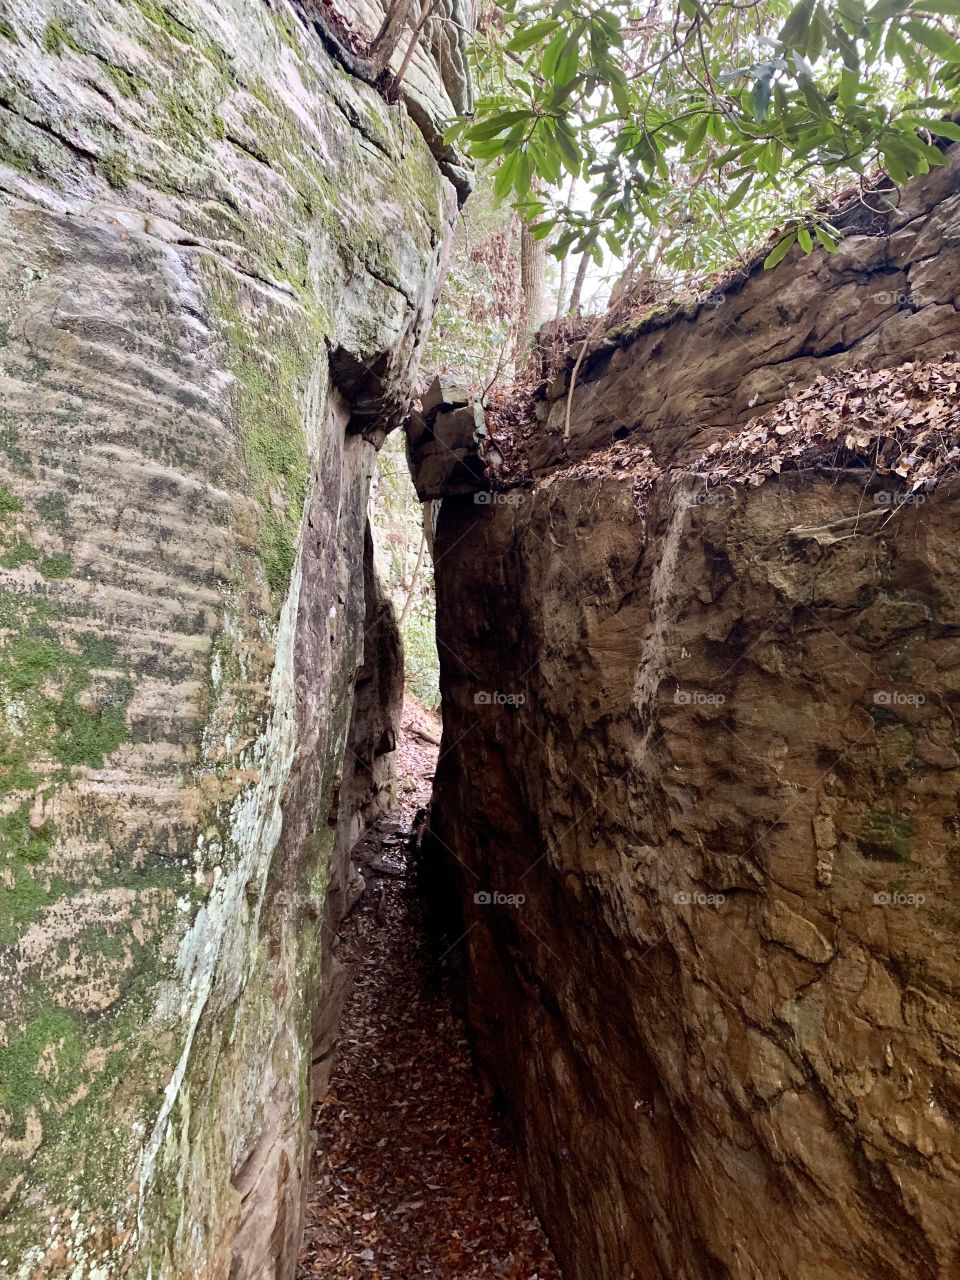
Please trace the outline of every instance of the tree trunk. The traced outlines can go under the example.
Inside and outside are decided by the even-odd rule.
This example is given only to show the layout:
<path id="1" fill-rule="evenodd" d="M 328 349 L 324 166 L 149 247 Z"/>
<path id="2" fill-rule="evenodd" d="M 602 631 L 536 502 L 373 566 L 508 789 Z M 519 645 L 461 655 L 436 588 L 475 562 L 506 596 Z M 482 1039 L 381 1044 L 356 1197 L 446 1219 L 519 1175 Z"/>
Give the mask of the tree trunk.
<path id="1" fill-rule="evenodd" d="M 414 27 L 405 53 L 391 86 L 391 93 L 394 99 L 397 97 L 400 86 L 425 27 L 432 14 L 434 6 L 434 0 L 422 0 L 420 8 L 419 18 Z"/>
<path id="2" fill-rule="evenodd" d="M 566 285 L 568 266 L 568 258 L 565 257 L 560 263 L 560 272 L 554 320 L 557 321 L 564 315 L 564 304 L 566 293 Z"/>
<path id="3" fill-rule="evenodd" d="M 560 269 L 559 284 L 554 318 L 557 322 L 566 314 L 565 307 L 566 288 L 569 263 L 569 257 L 565 256 L 560 263 Z M 576 183 L 576 177 L 572 174 L 567 191 L 566 202 L 568 209 L 572 204 Z"/>
<path id="4" fill-rule="evenodd" d="M 322 9 L 320 5 L 315 5 L 310 13 L 310 21 L 328 50 L 350 74 L 368 83 L 376 85 L 386 70 L 409 19 L 413 0 L 392 0 L 379 31 L 371 43 L 365 56 L 358 55 L 347 49 L 321 16 Z"/>
<path id="5" fill-rule="evenodd" d="M 571 296 L 568 314 L 576 314 L 580 307 L 582 291 L 590 258 L 589 251 L 585 250 L 581 256 Z"/>
<path id="6" fill-rule="evenodd" d="M 526 224 L 521 225 L 521 286 L 523 298 L 524 324 L 527 331 L 537 331 L 545 318 L 544 310 L 546 297 L 546 240 L 535 240 Z"/>
<path id="7" fill-rule="evenodd" d="M 379 76 L 386 68 L 398 44 L 409 16 L 413 0 L 392 0 L 380 30 L 372 42 L 367 55 L 374 77 Z"/>

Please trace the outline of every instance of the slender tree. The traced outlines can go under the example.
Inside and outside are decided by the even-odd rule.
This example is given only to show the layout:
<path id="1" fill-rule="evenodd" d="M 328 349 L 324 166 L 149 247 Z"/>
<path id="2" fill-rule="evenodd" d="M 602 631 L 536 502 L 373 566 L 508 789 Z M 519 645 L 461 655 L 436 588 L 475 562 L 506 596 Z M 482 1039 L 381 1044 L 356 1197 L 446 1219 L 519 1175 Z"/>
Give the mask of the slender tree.
<path id="1" fill-rule="evenodd" d="M 536 238 L 532 233 L 530 226 L 525 221 L 521 226 L 521 249 L 520 260 L 524 326 L 529 331 L 537 330 L 545 318 L 546 294 L 546 256 L 547 246 L 545 240 Z"/>

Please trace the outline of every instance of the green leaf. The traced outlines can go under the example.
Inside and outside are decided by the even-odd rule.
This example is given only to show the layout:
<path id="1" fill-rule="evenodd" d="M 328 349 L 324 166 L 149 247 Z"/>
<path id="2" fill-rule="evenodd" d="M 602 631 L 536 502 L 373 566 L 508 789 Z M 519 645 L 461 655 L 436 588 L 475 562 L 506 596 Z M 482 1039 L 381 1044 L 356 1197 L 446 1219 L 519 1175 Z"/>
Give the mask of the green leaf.
<path id="1" fill-rule="evenodd" d="M 537 241 L 547 238 L 556 225 L 556 219 L 552 218 L 529 225 L 529 230 L 532 237 Z"/>
<path id="2" fill-rule="evenodd" d="M 917 42 L 948 61 L 960 61 L 960 43 L 947 32 L 920 19 L 909 19 L 902 24 L 906 30 Z"/>
<path id="3" fill-rule="evenodd" d="M 504 147 L 503 140 L 498 138 L 483 142 L 476 142 L 471 145 L 470 152 L 473 157 L 480 160 L 486 160 L 500 157 L 504 152 Z"/>
<path id="4" fill-rule="evenodd" d="M 779 40 L 781 48 L 788 49 L 805 43 L 806 34 L 814 7 L 814 0 L 800 0 L 786 20 L 779 34 Z"/>
<path id="5" fill-rule="evenodd" d="M 859 54 L 855 43 L 840 24 L 833 24 L 832 38 L 829 42 L 831 46 L 840 52 L 845 69 L 858 73 L 860 65 Z"/>
<path id="6" fill-rule="evenodd" d="M 549 35 L 556 31 L 560 24 L 558 18 L 549 18 L 532 23 L 512 38 L 507 45 L 507 49 L 516 53 L 521 53 L 526 51 L 542 41 Z"/>
<path id="7" fill-rule="evenodd" d="M 575 31 L 568 36 L 566 43 L 558 60 L 553 74 L 558 83 L 566 84 L 575 76 L 579 66 L 580 52 L 580 45 L 579 34 Z"/>
<path id="8" fill-rule="evenodd" d="M 550 41 L 544 53 L 541 66 L 542 76 L 547 80 L 552 80 L 555 76 L 557 64 L 567 43 L 568 35 L 564 29 L 560 29 L 554 35 Z"/>
<path id="9" fill-rule="evenodd" d="M 807 58 L 811 63 L 815 63 L 823 51 L 830 33 L 830 28 L 823 11 L 822 5 L 818 3 L 813 12 L 808 30 L 805 51 Z"/>
<path id="10" fill-rule="evenodd" d="M 567 227 L 560 235 L 556 243 L 552 246 L 550 251 L 555 257 L 560 258 L 564 257 L 576 238 L 578 233 L 573 229 Z"/>
<path id="11" fill-rule="evenodd" d="M 763 265 L 765 270 L 773 269 L 786 255 L 797 239 L 797 229 L 792 229 L 784 234 L 765 259 Z"/>
<path id="12" fill-rule="evenodd" d="M 818 240 L 828 253 L 834 253 L 838 246 L 838 240 L 831 236 L 821 224 L 817 224 L 814 228 L 814 232 Z"/>
<path id="13" fill-rule="evenodd" d="M 771 83 L 770 79 L 765 78 L 756 80 L 753 90 L 752 101 L 754 114 L 757 120 L 761 122 L 766 119 L 771 95 Z"/>
<path id="14" fill-rule="evenodd" d="M 799 51 L 793 50 L 791 55 L 797 77 L 802 81 L 813 81 L 813 69 L 808 62 Z"/>
<path id="15" fill-rule="evenodd" d="M 559 186 L 561 181 L 561 155 L 555 140 L 552 121 L 541 121 L 531 145 L 538 172 L 553 186 Z"/>
<path id="16" fill-rule="evenodd" d="M 518 151 L 505 158 L 498 170 L 494 182 L 494 196 L 498 202 L 502 201 L 512 189 L 518 171 L 520 155 Z"/>
<path id="17" fill-rule="evenodd" d="M 729 210 L 735 209 L 743 200 L 751 186 L 753 179 L 753 174 L 749 173 L 739 184 L 735 189 L 726 202 L 726 208 Z"/>
<path id="18" fill-rule="evenodd" d="M 841 72 L 837 96 L 838 103 L 842 106 L 848 106 L 855 101 L 859 87 L 859 76 L 857 72 L 845 66 Z"/>
<path id="19" fill-rule="evenodd" d="M 561 126 L 556 129 L 555 135 L 560 157 L 564 166 L 572 176 L 579 176 L 582 169 L 582 156 L 573 136 Z"/>
<path id="20" fill-rule="evenodd" d="M 529 194 L 533 175 L 533 167 L 530 155 L 526 152 L 520 152 L 514 185 L 517 196 L 524 197 Z"/>
<path id="21" fill-rule="evenodd" d="M 517 109 L 504 112 L 492 119 L 485 120 L 473 126 L 468 132 L 467 137 L 472 141 L 485 141 L 495 137 L 517 123 L 530 120 L 531 112 L 521 109 Z"/>
<path id="22" fill-rule="evenodd" d="M 909 169 L 904 165 L 895 152 L 886 147 L 881 152 L 882 159 L 885 170 L 892 180 L 899 185 L 905 184 L 911 175 Z"/>
<path id="23" fill-rule="evenodd" d="M 708 127 L 712 118 L 710 114 L 705 113 L 695 119 L 686 140 L 684 151 L 684 158 L 689 160 L 698 153 L 704 143 Z"/>
<path id="24" fill-rule="evenodd" d="M 804 252 L 808 254 L 812 251 L 813 243 L 810 231 L 804 225 L 797 228 L 797 239 Z"/>
<path id="25" fill-rule="evenodd" d="M 910 0 L 878 0 L 866 15 L 868 22 L 884 23 L 897 14 L 901 13 L 910 8 Z"/>
<path id="26" fill-rule="evenodd" d="M 629 91 L 626 85 L 615 80 L 611 80 L 610 87 L 615 106 L 623 118 L 629 118 L 631 114 L 631 104 Z"/>
<path id="27" fill-rule="evenodd" d="M 776 179 L 782 166 L 783 152 L 781 144 L 774 139 L 770 139 L 765 145 L 762 152 L 760 163 L 763 170 L 772 181 Z"/>
<path id="28" fill-rule="evenodd" d="M 951 121 L 919 117 L 911 115 L 900 117 L 900 121 L 916 128 L 922 128 L 934 135 L 943 137 L 952 140 L 960 140 L 960 125 Z"/>

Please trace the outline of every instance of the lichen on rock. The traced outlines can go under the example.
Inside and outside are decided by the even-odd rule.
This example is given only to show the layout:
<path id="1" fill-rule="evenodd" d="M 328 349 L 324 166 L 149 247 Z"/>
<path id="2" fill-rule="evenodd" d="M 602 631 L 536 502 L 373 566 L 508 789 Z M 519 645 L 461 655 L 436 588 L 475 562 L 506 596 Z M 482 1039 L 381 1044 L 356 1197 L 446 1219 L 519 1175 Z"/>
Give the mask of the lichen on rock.
<path id="1" fill-rule="evenodd" d="M 239 0 L 216 6 L 109 0 L 62 5 L 9 0 L 0 23 L 0 548 L 0 1128 L 0 1274 L 105 1277 L 285 1276 L 297 1247 L 315 1005 L 323 1006 L 335 827 L 328 825 L 350 729 L 355 678 L 364 656 L 363 529 L 374 445 L 407 404 L 457 198 L 408 113 L 342 73 L 293 5 Z"/>

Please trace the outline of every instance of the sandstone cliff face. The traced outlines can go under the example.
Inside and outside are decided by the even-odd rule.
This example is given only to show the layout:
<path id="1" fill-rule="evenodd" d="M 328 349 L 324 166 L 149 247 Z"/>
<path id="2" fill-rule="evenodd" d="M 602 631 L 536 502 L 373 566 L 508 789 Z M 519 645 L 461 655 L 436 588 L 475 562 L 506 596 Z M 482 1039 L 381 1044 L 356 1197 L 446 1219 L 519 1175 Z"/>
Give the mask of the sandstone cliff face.
<path id="1" fill-rule="evenodd" d="M 908 492 L 844 446 L 830 464 L 705 489 L 712 461 L 693 462 L 721 424 L 743 422 L 755 397 L 776 416 L 804 382 L 865 357 L 874 367 L 955 349 L 960 339 L 957 163 L 906 191 L 888 236 L 852 236 L 833 260 L 821 254 L 751 280 L 723 304 L 620 343 L 576 394 L 570 447 L 583 465 L 561 466 L 559 442 L 533 444 L 533 468 L 548 472 L 526 489 L 444 498 L 435 545 L 445 735 L 434 803 L 434 849 L 457 883 L 469 972 L 470 1015 L 481 1066 L 506 1103 L 520 1137 L 529 1183 L 566 1275 L 582 1280 L 882 1280 L 960 1276 L 956 1207 L 960 1186 L 960 987 L 955 953 L 960 897 L 957 706 L 960 699 L 960 489 L 955 480 L 877 519 Z M 851 401 L 850 422 L 883 420 L 883 393 Z M 767 324 L 743 329 L 754 307 Z"/>
<path id="2" fill-rule="evenodd" d="M 0 692 L 0 1275 L 270 1277 L 290 1274 L 298 1239 L 315 1007 L 328 1041 L 337 985 L 328 954 L 345 841 L 387 784 L 388 726 L 364 713 L 345 759 L 357 669 L 375 656 L 362 572 L 368 488 L 376 444 L 406 405 L 457 200 L 406 107 L 388 105 L 332 62 L 300 7 L 281 0 L 59 3 L 4 0 L 0 20 Z M 416 73 L 438 110 L 450 108 L 436 63 L 424 55 Z"/>

